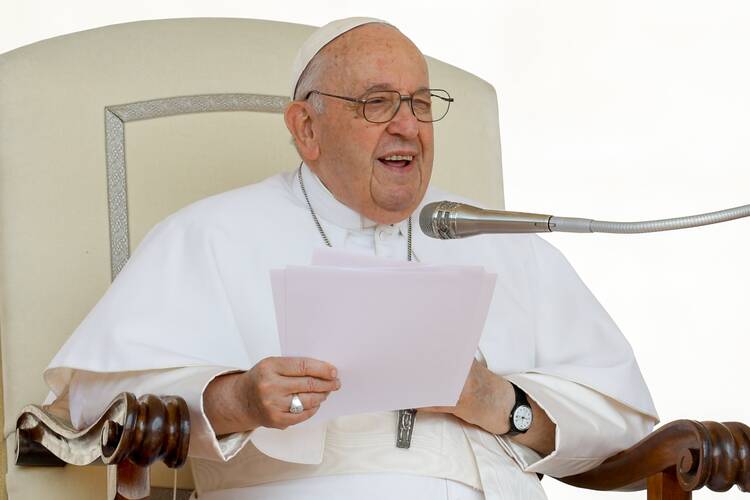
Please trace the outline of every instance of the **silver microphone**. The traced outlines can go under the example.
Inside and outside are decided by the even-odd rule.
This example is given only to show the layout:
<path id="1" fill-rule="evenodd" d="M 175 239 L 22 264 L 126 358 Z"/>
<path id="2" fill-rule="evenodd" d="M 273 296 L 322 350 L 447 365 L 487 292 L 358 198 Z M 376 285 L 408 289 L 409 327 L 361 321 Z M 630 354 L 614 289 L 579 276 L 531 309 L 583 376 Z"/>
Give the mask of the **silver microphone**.
<path id="1" fill-rule="evenodd" d="M 517 233 L 550 232 L 549 222 L 552 216 L 546 215 L 481 209 L 470 205 L 447 201 L 428 203 L 420 213 L 419 222 L 421 230 L 427 235 L 439 239 L 453 239 L 488 233 Z"/>
<path id="2" fill-rule="evenodd" d="M 556 232 L 636 234 L 688 228 L 723 222 L 750 216 L 750 205 L 746 205 L 714 212 L 684 217 L 636 222 L 621 222 L 599 221 L 591 219 L 552 216 L 548 215 L 483 209 L 465 204 L 448 201 L 442 201 L 426 204 L 420 213 L 419 222 L 421 230 L 428 236 L 439 239 L 453 239 L 482 234 L 505 233 L 517 233 Z"/>

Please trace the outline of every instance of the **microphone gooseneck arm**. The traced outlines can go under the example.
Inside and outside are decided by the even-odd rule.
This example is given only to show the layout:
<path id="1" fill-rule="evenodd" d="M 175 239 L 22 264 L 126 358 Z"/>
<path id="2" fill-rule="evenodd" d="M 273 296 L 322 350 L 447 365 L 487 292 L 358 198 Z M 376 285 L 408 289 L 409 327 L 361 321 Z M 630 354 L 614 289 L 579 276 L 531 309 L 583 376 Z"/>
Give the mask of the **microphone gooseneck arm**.
<path id="1" fill-rule="evenodd" d="M 636 222 L 616 222 L 579 218 L 559 217 L 548 215 L 483 209 L 469 205 L 447 201 L 429 203 L 421 211 L 419 221 L 421 230 L 429 236 L 440 239 L 456 239 L 481 234 L 504 233 L 556 232 L 636 234 L 689 228 L 718 223 L 750 216 L 750 205 L 746 205 L 714 212 L 684 217 Z"/>

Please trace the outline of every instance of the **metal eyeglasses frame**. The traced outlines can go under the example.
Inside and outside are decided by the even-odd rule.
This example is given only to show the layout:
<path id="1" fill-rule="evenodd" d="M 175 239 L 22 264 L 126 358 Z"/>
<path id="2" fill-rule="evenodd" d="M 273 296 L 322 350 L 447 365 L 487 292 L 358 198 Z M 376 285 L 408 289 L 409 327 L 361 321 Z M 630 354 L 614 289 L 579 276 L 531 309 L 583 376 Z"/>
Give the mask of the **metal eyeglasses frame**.
<path id="1" fill-rule="evenodd" d="M 412 113 L 418 121 L 425 123 L 430 123 L 438 121 L 445 117 L 450 109 L 450 104 L 455 101 L 445 89 L 421 89 L 410 95 L 401 95 L 397 90 L 379 90 L 370 92 L 361 98 L 357 98 L 332 94 L 323 92 L 316 90 L 312 90 L 307 93 L 304 100 L 309 99 L 310 95 L 316 94 L 343 100 L 350 102 L 357 103 L 362 105 L 362 114 L 366 121 L 373 123 L 386 123 L 393 119 L 400 109 L 401 103 L 405 101 L 409 101 L 410 109 Z M 367 96 L 371 94 L 385 92 L 396 94 L 399 96 L 399 101 L 392 114 L 388 119 L 380 121 L 372 120 L 367 117 L 366 111 L 366 105 L 371 101 Z M 431 97 L 435 97 L 447 102 L 447 107 L 444 113 L 438 118 L 430 120 L 426 120 L 420 119 L 414 111 L 413 102 L 414 95 L 420 92 L 424 92 L 427 91 Z M 437 91 L 443 92 L 448 96 L 446 97 L 433 93 Z"/>

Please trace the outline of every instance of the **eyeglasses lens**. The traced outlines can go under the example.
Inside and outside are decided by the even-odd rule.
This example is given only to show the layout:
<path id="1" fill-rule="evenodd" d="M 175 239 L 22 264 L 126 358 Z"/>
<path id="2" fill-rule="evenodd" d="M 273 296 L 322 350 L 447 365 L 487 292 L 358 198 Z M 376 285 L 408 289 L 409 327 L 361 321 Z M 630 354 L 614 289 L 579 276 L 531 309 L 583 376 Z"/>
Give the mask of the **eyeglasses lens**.
<path id="1" fill-rule="evenodd" d="M 450 103 L 450 96 L 445 90 L 425 89 L 413 93 L 411 100 L 411 109 L 418 120 L 424 122 L 431 122 L 439 120 L 447 114 Z M 377 123 L 383 123 L 392 119 L 398 110 L 402 95 L 395 91 L 379 91 L 367 94 L 363 110 L 365 119 Z"/>

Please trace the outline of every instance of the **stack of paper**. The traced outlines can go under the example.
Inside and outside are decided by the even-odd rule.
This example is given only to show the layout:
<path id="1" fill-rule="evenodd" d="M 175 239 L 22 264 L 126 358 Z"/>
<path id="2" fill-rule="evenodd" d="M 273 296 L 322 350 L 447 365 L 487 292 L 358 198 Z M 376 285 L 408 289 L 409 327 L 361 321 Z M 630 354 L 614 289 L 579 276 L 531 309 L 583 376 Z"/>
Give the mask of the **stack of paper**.
<path id="1" fill-rule="evenodd" d="M 333 392 L 310 421 L 319 421 L 350 414 L 430 406 L 450 406 L 456 404 L 469 371 L 486 318 L 494 287 L 496 276 L 479 267 L 426 265 L 365 256 L 328 249 L 315 252 L 311 266 L 290 266 L 285 269 L 272 271 L 271 276 L 282 356 L 301 356 L 324 360 L 337 367 L 342 386 L 340 390 Z"/>

